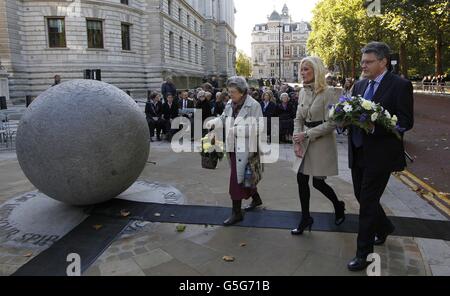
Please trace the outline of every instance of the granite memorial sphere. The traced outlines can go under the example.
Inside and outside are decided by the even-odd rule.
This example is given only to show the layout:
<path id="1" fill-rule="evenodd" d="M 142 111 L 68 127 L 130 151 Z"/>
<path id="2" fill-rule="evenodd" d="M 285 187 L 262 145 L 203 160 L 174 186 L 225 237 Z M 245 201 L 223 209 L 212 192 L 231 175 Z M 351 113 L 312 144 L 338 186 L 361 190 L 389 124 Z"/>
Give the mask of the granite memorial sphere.
<path id="1" fill-rule="evenodd" d="M 149 153 L 149 129 L 144 113 L 135 102 L 123 91 L 109 84 L 93 80 L 72 80 L 50 88 L 36 98 L 24 114 L 18 128 L 16 146 L 18 161 L 25 175 L 36 188 L 53 199 L 72 205 L 89 205 L 104 202 L 117 196 L 128 188 L 136 181 L 146 164 Z"/>

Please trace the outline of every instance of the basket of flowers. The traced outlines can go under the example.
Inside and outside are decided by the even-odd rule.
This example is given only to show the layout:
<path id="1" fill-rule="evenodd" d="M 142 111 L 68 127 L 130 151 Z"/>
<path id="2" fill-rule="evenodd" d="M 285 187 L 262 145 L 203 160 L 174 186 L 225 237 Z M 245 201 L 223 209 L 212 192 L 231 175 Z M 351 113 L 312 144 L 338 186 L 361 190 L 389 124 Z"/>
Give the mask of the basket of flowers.
<path id="1" fill-rule="evenodd" d="M 202 139 L 202 148 L 200 153 L 201 155 L 201 162 L 202 168 L 209 169 L 216 169 L 218 162 L 223 159 L 224 153 L 223 146 L 223 142 L 218 141 L 214 138 L 211 138 L 207 136 Z"/>

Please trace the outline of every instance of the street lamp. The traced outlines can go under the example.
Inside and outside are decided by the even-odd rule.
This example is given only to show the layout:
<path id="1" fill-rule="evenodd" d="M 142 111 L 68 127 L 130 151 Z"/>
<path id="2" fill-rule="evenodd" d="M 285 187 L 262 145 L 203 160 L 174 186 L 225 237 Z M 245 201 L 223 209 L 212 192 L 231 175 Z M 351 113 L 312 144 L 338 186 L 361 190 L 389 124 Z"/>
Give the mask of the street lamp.
<path id="1" fill-rule="evenodd" d="M 280 22 L 279 25 L 277 27 L 279 30 L 279 49 L 278 51 L 279 55 L 278 53 L 279 61 L 279 81 L 281 81 L 281 28 L 283 27 Z"/>

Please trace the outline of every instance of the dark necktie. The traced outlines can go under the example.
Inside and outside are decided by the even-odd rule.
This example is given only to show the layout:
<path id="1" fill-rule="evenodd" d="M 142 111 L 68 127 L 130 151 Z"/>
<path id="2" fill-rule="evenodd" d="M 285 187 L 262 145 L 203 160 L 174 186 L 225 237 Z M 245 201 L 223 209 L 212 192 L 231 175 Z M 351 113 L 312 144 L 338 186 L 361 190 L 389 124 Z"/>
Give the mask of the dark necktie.
<path id="1" fill-rule="evenodd" d="M 352 126 L 352 139 L 353 145 L 357 148 L 358 148 L 362 147 L 363 143 L 363 130 L 355 126 Z M 370 81 L 370 83 L 368 91 L 364 98 L 367 100 L 372 100 L 375 92 L 375 81 Z"/>

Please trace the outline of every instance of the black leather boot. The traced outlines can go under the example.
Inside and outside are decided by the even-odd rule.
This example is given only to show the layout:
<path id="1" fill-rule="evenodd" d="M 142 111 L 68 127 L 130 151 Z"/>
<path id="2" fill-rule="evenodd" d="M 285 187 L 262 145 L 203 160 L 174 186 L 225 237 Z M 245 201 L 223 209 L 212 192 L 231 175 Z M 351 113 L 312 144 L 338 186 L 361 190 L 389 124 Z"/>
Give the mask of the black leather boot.
<path id="1" fill-rule="evenodd" d="M 255 193 L 252 197 L 252 201 L 248 206 L 243 209 L 246 211 L 251 211 L 257 207 L 261 205 L 262 205 L 262 201 L 260 197 L 259 193 Z"/>
<path id="2" fill-rule="evenodd" d="M 237 200 L 233 200 L 233 204 L 232 213 L 230 217 L 226 220 L 223 223 L 224 226 L 229 226 L 234 224 L 243 220 L 243 214 L 241 208 L 242 201 L 241 200 L 235 201 Z"/>

